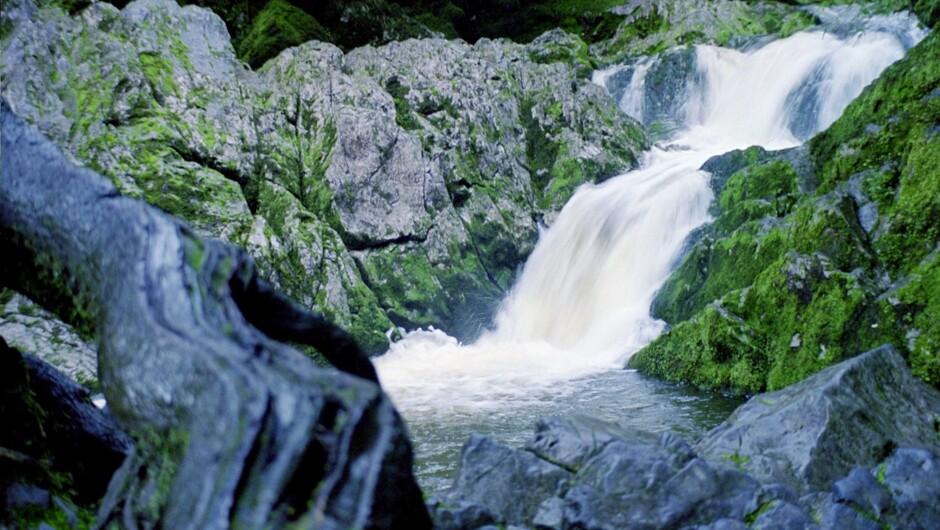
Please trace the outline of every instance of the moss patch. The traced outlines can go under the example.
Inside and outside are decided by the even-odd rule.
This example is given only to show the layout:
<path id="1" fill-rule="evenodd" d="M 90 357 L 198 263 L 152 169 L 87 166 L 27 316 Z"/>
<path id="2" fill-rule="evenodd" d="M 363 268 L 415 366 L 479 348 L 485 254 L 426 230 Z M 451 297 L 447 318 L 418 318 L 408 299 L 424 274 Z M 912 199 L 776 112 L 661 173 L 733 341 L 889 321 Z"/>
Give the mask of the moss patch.
<path id="1" fill-rule="evenodd" d="M 256 68 L 285 49 L 312 40 L 332 41 L 334 36 L 312 16 L 285 0 L 269 0 L 252 20 L 245 34 L 237 43 L 236 51 L 239 58 Z"/>

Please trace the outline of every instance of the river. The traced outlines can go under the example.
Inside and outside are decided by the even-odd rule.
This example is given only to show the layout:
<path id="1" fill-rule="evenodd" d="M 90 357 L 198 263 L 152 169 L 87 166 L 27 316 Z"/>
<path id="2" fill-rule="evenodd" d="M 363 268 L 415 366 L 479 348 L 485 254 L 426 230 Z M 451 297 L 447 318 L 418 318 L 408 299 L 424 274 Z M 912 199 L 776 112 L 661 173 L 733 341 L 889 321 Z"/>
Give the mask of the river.
<path id="1" fill-rule="evenodd" d="M 738 51 L 703 44 L 694 48 L 695 67 L 684 87 L 676 114 L 677 130 L 646 153 L 639 168 L 598 184 L 582 184 L 550 227 L 544 229 L 509 296 L 503 301 L 492 329 L 472 344 L 461 344 L 440 330 L 413 330 L 375 361 L 382 384 L 406 420 L 417 450 L 416 474 L 427 492 L 441 493 L 453 478 L 461 446 L 471 432 L 486 433 L 511 446 L 519 446 L 530 436 L 538 416 L 585 414 L 654 432 L 676 431 L 692 440 L 723 420 L 739 401 L 650 380 L 624 367 L 629 357 L 664 331 L 665 323 L 649 315 L 652 299 L 679 259 L 691 231 L 709 221 L 708 208 L 714 197 L 707 173 L 698 169 L 710 157 L 753 145 L 777 150 L 799 145 L 805 137 L 830 125 L 863 88 L 925 35 L 912 16 L 847 17 L 851 10 L 816 10 L 824 26 Z M 656 94 L 647 94 L 646 76 L 657 57 L 596 72 L 593 80 L 604 87 L 612 76 L 628 68 L 632 76 L 619 102 L 621 110 L 649 124 L 643 104 Z"/>

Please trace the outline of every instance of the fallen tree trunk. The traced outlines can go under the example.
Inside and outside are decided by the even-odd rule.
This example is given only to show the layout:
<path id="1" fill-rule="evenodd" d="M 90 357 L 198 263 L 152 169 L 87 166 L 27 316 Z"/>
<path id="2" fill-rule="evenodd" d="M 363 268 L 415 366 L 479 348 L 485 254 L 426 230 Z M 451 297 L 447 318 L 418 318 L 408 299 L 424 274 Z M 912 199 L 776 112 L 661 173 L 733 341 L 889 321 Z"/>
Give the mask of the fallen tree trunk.
<path id="1" fill-rule="evenodd" d="M 114 522 L 124 528 L 268 528 L 291 524 L 320 528 L 423 528 L 431 525 L 412 471 L 412 451 L 400 418 L 377 384 L 371 364 L 345 332 L 275 293 L 258 275 L 252 261 L 243 251 L 223 243 L 198 237 L 182 222 L 142 202 L 121 196 L 109 181 L 91 170 L 70 164 L 56 147 L 16 117 L 4 100 L 2 104 L 2 175 L 0 179 L 0 276 L 7 285 L 23 293 L 98 340 L 99 379 L 116 421 L 135 439 L 135 448 L 112 480 L 98 516 L 102 526 Z M 306 356 L 279 341 L 310 343 L 346 373 L 317 368 Z"/>

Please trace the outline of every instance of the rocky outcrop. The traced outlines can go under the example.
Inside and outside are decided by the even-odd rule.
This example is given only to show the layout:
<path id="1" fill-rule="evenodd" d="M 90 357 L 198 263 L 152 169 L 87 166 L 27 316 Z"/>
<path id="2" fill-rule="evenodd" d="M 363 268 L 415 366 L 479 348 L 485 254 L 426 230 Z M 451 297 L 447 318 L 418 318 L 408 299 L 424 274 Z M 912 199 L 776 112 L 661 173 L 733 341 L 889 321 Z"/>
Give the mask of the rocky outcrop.
<path id="1" fill-rule="evenodd" d="M 3 6 L 3 94 L 17 112 L 66 149 L 69 156 L 109 177 L 125 195 L 141 198 L 187 220 L 198 232 L 248 248 L 271 283 L 305 305 L 320 310 L 351 330 L 372 353 L 385 350 L 389 328 L 434 325 L 466 339 L 482 328 L 534 243 L 539 223 L 548 223 L 580 182 L 602 180 L 634 165 L 647 140 L 636 124 L 618 112 L 603 90 L 584 79 L 586 46 L 577 38 L 556 31 L 527 46 L 487 40 L 472 46 L 459 41 L 413 40 L 344 53 L 334 46 L 315 42 L 287 50 L 255 73 L 237 60 L 223 22 L 209 11 L 164 0 L 139 0 L 121 10 L 96 2 L 72 17 L 54 7 L 18 0 Z"/>
<path id="2" fill-rule="evenodd" d="M 793 6 L 775 2 L 758 2 L 724 1 L 702 3 L 686 0 L 630 0 L 613 11 L 626 17 L 611 38 L 598 42 L 592 46 L 592 50 L 604 63 L 611 64 L 639 56 L 658 53 L 675 46 L 710 42 L 725 46 L 741 46 L 758 38 L 772 34 L 786 36 L 818 22 L 814 16 Z"/>
<path id="3" fill-rule="evenodd" d="M 591 528 L 601 529 L 632 528 L 734 529 L 743 528 L 932 528 L 939 513 L 935 501 L 940 485 L 940 394 L 914 379 L 898 353 L 888 345 L 835 366 L 782 391 L 755 396 L 694 446 L 669 433 L 658 437 L 586 418 L 543 419 L 537 424 L 535 437 L 521 450 L 510 449 L 482 436 L 473 436 L 463 450 L 457 479 L 446 497 L 428 504 L 440 528 L 473 528 L 483 524 L 510 524 L 544 529 Z"/>

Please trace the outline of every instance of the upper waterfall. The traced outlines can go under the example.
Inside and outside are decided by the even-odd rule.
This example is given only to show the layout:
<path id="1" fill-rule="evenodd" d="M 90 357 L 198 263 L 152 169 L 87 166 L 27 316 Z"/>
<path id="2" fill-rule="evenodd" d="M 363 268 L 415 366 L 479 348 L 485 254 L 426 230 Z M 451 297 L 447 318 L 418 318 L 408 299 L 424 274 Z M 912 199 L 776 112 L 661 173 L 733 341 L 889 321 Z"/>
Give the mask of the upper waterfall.
<path id="1" fill-rule="evenodd" d="M 595 74 L 595 82 L 604 85 L 621 71 L 630 74 L 619 98 L 621 108 L 648 125 L 665 116 L 675 123 L 671 134 L 645 155 L 640 168 L 599 184 L 583 184 L 543 234 L 511 292 L 500 307 L 494 329 L 467 347 L 438 331 L 414 331 L 375 361 L 382 383 L 401 409 L 408 410 L 476 408 L 509 400 L 537 399 L 534 390 L 565 391 L 562 382 L 602 370 L 617 368 L 662 331 L 664 324 L 648 313 L 653 298 L 679 257 L 690 231 L 708 221 L 708 207 L 713 198 L 708 174 L 698 169 L 709 157 L 755 144 L 772 150 L 791 147 L 832 123 L 861 90 L 923 36 L 923 31 L 909 24 L 884 22 L 853 32 L 813 30 L 744 51 L 702 45 L 694 48 L 680 94 L 653 94 L 648 91 L 648 78 L 656 66 L 656 57 Z M 669 98 L 668 105 L 650 103 L 654 98 Z"/>

